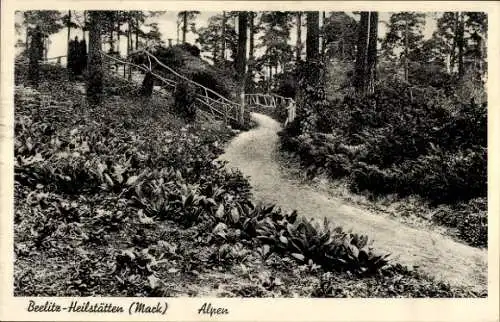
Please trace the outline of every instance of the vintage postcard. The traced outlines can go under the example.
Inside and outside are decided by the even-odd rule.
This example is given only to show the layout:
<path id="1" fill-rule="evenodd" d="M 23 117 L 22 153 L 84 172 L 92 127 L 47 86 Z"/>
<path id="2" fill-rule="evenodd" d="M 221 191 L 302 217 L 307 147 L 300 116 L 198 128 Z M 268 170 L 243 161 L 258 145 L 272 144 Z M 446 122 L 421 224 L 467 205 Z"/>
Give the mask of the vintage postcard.
<path id="1" fill-rule="evenodd" d="M 499 201 L 498 150 L 499 54 L 500 8 L 499 2 L 213 1 L 4 1 L 2 5 L 1 54 L 0 198 L 1 210 L 0 320 L 36 321 L 498 321 L 498 225 Z"/>

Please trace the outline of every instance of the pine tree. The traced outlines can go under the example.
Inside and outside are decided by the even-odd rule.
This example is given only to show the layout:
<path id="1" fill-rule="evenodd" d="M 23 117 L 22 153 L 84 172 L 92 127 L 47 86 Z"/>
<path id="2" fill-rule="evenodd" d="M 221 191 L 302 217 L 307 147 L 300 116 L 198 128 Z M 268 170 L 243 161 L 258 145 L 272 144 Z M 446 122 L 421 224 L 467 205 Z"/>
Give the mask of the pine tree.
<path id="1" fill-rule="evenodd" d="M 377 49 L 378 12 L 360 12 L 360 21 L 358 27 L 358 34 L 357 51 L 355 67 L 354 86 L 361 95 L 373 92 L 376 75 Z"/>
<path id="2" fill-rule="evenodd" d="M 236 68 L 239 79 L 240 85 L 240 91 L 241 99 L 240 106 L 241 104 L 240 117 L 240 121 L 242 125 L 244 122 L 244 99 L 246 76 L 246 58 L 248 22 L 247 12 L 241 11 L 238 15 L 238 49 L 236 63 Z"/>
<path id="3" fill-rule="evenodd" d="M 272 78 L 272 69 L 274 68 L 275 76 L 278 72 L 278 68 L 281 67 L 281 71 L 286 71 L 287 65 L 293 60 L 293 52 L 292 48 L 288 43 L 290 38 L 290 34 L 293 24 L 293 16 L 290 12 L 274 11 L 266 11 L 262 13 L 259 26 L 260 25 L 262 31 L 261 42 L 261 47 L 265 48 L 265 53 L 259 60 L 264 61 L 269 65 L 270 81 Z"/>
<path id="4" fill-rule="evenodd" d="M 102 104 L 103 88 L 103 71 L 101 55 L 100 50 L 101 52 L 101 12 L 97 11 L 89 11 L 90 26 L 89 39 L 89 48 L 87 88 L 87 100 L 90 105 Z"/>
<path id="5" fill-rule="evenodd" d="M 302 36 L 302 13 L 303 12 L 300 11 L 296 12 L 296 37 L 297 37 L 295 49 L 296 51 L 296 61 L 299 62 L 301 61 L 302 49 L 303 47 L 301 38 Z"/>
<path id="6" fill-rule="evenodd" d="M 314 61 L 318 60 L 319 56 L 319 12 L 307 12 L 307 28 L 306 49 L 306 53 L 307 61 Z"/>
<path id="7" fill-rule="evenodd" d="M 186 35 L 188 31 L 188 24 L 191 23 L 200 12 L 198 11 L 180 11 L 178 15 L 180 19 L 181 17 L 182 23 L 182 43 L 186 43 Z"/>
<path id="8" fill-rule="evenodd" d="M 423 43 L 423 29 L 425 22 L 425 14 L 413 12 L 400 12 L 391 15 L 388 28 L 389 29 L 383 42 L 382 43 L 382 48 L 387 57 L 393 60 L 398 56 L 398 49 L 403 48 L 402 52 L 399 53 L 399 57 L 403 64 L 404 79 L 408 82 L 409 74 L 409 65 L 411 61 L 416 61 L 420 60 L 421 50 Z"/>
<path id="9" fill-rule="evenodd" d="M 40 73 L 40 69 L 39 62 L 43 56 L 43 51 L 42 32 L 40 27 L 36 26 L 31 34 L 31 43 L 29 47 L 29 62 L 28 77 L 31 85 L 38 88 L 39 83 Z"/>
<path id="10" fill-rule="evenodd" d="M 358 26 L 356 20 L 344 12 L 331 12 L 324 25 L 323 30 L 326 50 L 326 54 L 331 57 L 334 57 L 340 60 L 354 60 L 356 53 L 355 48 L 356 50 L 357 35 L 356 31 Z"/>

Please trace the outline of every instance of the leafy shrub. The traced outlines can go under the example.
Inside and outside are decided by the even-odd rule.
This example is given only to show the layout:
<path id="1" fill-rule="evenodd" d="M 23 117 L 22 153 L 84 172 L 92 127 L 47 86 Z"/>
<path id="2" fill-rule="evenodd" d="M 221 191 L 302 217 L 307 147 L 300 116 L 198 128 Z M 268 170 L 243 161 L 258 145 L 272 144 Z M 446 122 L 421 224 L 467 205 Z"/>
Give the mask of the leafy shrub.
<path id="1" fill-rule="evenodd" d="M 417 86 L 422 86 L 424 87 L 431 86 L 435 88 L 442 89 L 448 94 L 451 94 L 456 86 L 457 82 L 455 77 L 450 74 L 445 72 L 442 65 L 429 63 L 421 64 L 413 62 L 410 66 L 409 73 L 409 78 L 411 83 Z"/>
<path id="2" fill-rule="evenodd" d="M 309 101 L 306 110 L 315 115 L 302 117 L 309 118 L 312 125 L 308 129 L 299 124 L 291 124 L 279 134 L 282 149 L 294 152 L 300 159 L 308 174 L 326 173 L 332 178 L 347 177 L 351 191 L 358 192 L 368 191 L 370 195 L 396 194 L 402 197 L 418 195 L 433 204 L 450 204 L 486 196 L 487 190 L 487 104 L 472 99 L 464 101 L 458 96 L 449 96 L 445 91 L 432 87 L 416 87 L 403 82 L 387 79 L 377 84 L 374 95 L 347 95 L 342 99 L 335 99 L 326 104 L 321 101 L 320 89 L 309 89 L 310 98 L 323 108 L 314 109 Z M 472 230 L 484 230 L 483 216 L 465 215 L 465 211 L 460 211 L 460 223 L 472 222 L 471 236 L 475 235 Z M 462 238 L 475 245 L 480 237 Z M 460 227 L 457 222 L 453 227 Z M 318 91 L 316 96 L 311 94 Z"/>
<path id="3" fill-rule="evenodd" d="M 200 49 L 196 46 L 188 43 L 184 43 L 184 44 L 179 45 L 179 47 L 188 52 L 192 55 L 196 57 L 200 57 Z"/>
<path id="4" fill-rule="evenodd" d="M 210 89 L 227 98 L 230 96 L 229 88 L 225 84 L 221 82 L 220 77 L 217 73 L 209 70 L 201 70 L 197 71 L 193 71 L 191 75 L 191 79 L 196 82 Z M 209 92 L 210 93 L 206 93 L 211 97 L 215 99 L 220 98 Z"/>
<path id="5" fill-rule="evenodd" d="M 170 47 L 157 46 L 151 53 L 156 57 L 165 65 L 173 69 L 177 72 L 202 85 L 216 92 L 225 97 L 229 98 L 234 86 L 232 79 L 228 75 L 226 71 L 210 65 L 202 60 L 199 56 L 199 50 L 196 46 L 188 44 L 183 44 Z M 166 70 L 153 62 L 153 71 L 168 78 L 174 77 Z M 148 64 L 147 58 L 143 55 L 138 54 L 133 56 L 134 63 L 139 64 Z M 207 94 L 213 98 L 218 98 L 210 93 Z M 174 80 L 179 80 L 176 76 Z"/>
<path id="6" fill-rule="evenodd" d="M 471 245 L 479 247 L 488 247 L 488 223 L 487 202 L 486 198 L 478 198 L 468 202 L 467 204 L 459 206 L 456 215 L 460 219 L 457 224 L 457 228 L 459 232 L 459 237 L 466 241 Z"/>
<path id="7" fill-rule="evenodd" d="M 196 87 L 188 82 L 181 82 L 176 85 L 176 88 L 174 94 L 174 109 L 177 115 L 181 116 L 181 117 L 190 122 L 194 121 L 196 117 Z"/>
<path id="8" fill-rule="evenodd" d="M 59 65 L 43 64 L 39 66 L 40 70 L 40 74 L 41 78 L 49 80 L 64 80 L 68 79 L 68 74 L 67 69 Z M 26 62 L 22 63 L 20 60 L 19 64 L 16 64 L 14 70 L 15 84 L 17 85 L 25 83 L 28 76 L 28 67 Z"/>
<path id="9" fill-rule="evenodd" d="M 285 97 L 291 98 L 295 98 L 297 91 L 297 86 L 298 86 L 295 73 L 287 73 L 289 74 L 282 75 L 280 74 L 279 84 L 277 89 L 276 91 L 278 95 Z"/>
<path id="10" fill-rule="evenodd" d="M 434 214 L 433 219 L 443 225 L 456 229 L 460 238 L 466 241 L 471 245 L 479 247 L 487 247 L 488 239 L 487 199 L 482 197 L 473 199 L 467 202 L 452 206 L 440 206 Z"/>
<path id="11" fill-rule="evenodd" d="M 246 219 L 243 227 L 244 231 L 250 231 L 250 234 L 254 233 L 261 242 L 271 246 L 271 250 L 281 253 L 287 254 L 301 262 L 306 262 L 310 260 L 327 270 L 344 271 L 361 275 L 371 275 L 385 268 L 389 267 L 387 259 L 388 255 L 379 256 L 374 254 L 371 249 L 367 247 L 368 240 L 366 236 L 343 232 L 341 227 L 332 228 L 330 223 L 325 219 L 322 225 L 301 218 L 297 220 L 295 211 L 285 216 L 275 209 L 267 207 L 260 210 L 255 217 Z M 262 217 L 262 213 L 266 214 L 271 211 L 271 217 Z"/>

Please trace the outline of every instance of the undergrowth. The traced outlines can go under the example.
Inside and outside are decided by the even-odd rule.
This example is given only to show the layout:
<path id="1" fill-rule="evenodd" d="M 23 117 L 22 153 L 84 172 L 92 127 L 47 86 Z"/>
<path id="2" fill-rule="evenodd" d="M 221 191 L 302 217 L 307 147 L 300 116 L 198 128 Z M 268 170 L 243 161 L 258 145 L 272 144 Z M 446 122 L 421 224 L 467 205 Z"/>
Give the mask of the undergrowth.
<path id="1" fill-rule="evenodd" d="M 395 194 L 401 197 L 418 196 L 434 207 L 448 208 L 450 213 L 446 217 L 456 216 L 455 220 L 444 220 L 436 215 L 435 221 L 458 230 L 461 239 L 474 246 L 487 247 L 487 228 L 486 211 L 477 209 L 486 209 L 487 181 L 487 103 L 474 100 L 464 101 L 461 95 L 452 96 L 434 87 L 415 87 L 400 81 L 386 81 L 378 84 L 373 95 L 363 96 L 347 94 L 343 97 L 320 102 L 321 108 L 304 107 L 308 110 L 314 110 L 315 118 L 303 116 L 299 118 L 280 133 L 281 148 L 298 157 L 310 176 L 325 172 L 331 179 L 346 178 L 353 192 L 367 194 L 374 197 Z M 322 89 L 305 87 L 306 102 L 316 99 Z M 456 91 L 467 90 L 467 84 L 457 85 Z M 305 118 L 314 123 L 304 130 Z M 478 207 L 471 204 L 483 204 Z"/>
<path id="2" fill-rule="evenodd" d="M 222 163 L 215 160 L 232 134 L 226 127 L 198 122 L 188 124 L 171 114 L 166 101 L 149 101 L 108 94 L 102 106 L 90 108 L 72 83 L 52 79 L 38 90 L 17 85 L 15 93 L 15 215 L 14 219 L 15 253 L 14 290 L 17 295 L 73 296 L 162 296 L 211 294 L 210 288 L 223 278 L 216 273 L 230 272 L 235 283 L 225 282 L 225 288 L 215 292 L 220 296 L 293 296 L 297 291 L 299 296 L 485 296 L 437 283 L 391 262 L 386 254 L 378 254 L 371 247 L 367 236 L 345 231 L 329 222 L 319 223 L 299 217 L 296 212 L 284 213 L 278 206 L 254 204 L 248 182 L 239 172 L 227 170 Z M 396 283 L 405 285 L 367 293 L 362 285 L 384 285 Z M 330 286 L 337 279 L 343 280 L 343 293 Z M 40 91 L 50 96 L 49 104 L 41 105 Z"/>

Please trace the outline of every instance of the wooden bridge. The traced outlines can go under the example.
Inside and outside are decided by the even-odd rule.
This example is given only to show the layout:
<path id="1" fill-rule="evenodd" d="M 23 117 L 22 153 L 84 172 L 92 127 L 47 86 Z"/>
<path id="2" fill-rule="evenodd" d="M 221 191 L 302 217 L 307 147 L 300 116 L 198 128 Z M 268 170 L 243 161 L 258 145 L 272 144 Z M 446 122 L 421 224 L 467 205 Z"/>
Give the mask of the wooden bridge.
<path id="1" fill-rule="evenodd" d="M 243 122 L 243 115 L 245 107 L 251 110 L 256 107 L 260 107 L 271 110 L 278 108 L 286 108 L 288 115 L 285 125 L 293 120 L 296 115 L 296 105 L 293 99 L 273 94 L 245 94 L 243 104 L 232 101 L 218 93 L 200 84 L 177 72 L 164 64 L 147 50 L 143 49 L 132 53 L 136 55 L 140 54 L 147 59 L 147 64 L 143 64 L 139 65 L 132 62 L 130 56 L 124 59 L 113 56 L 101 51 L 101 55 L 103 64 L 107 71 L 112 72 L 116 76 L 130 82 L 141 83 L 144 76 L 148 73 L 154 77 L 156 86 L 152 89 L 154 93 L 163 97 L 170 97 L 180 82 L 186 82 L 192 84 L 196 89 L 196 99 L 200 104 L 203 109 L 215 117 L 223 120 L 227 124 L 229 120 L 238 123 Z M 61 60 L 67 56 L 59 56 L 43 60 L 42 63 L 55 64 L 61 65 Z M 154 62 L 155 66 L 155 73 L 152 66 Z"/>

